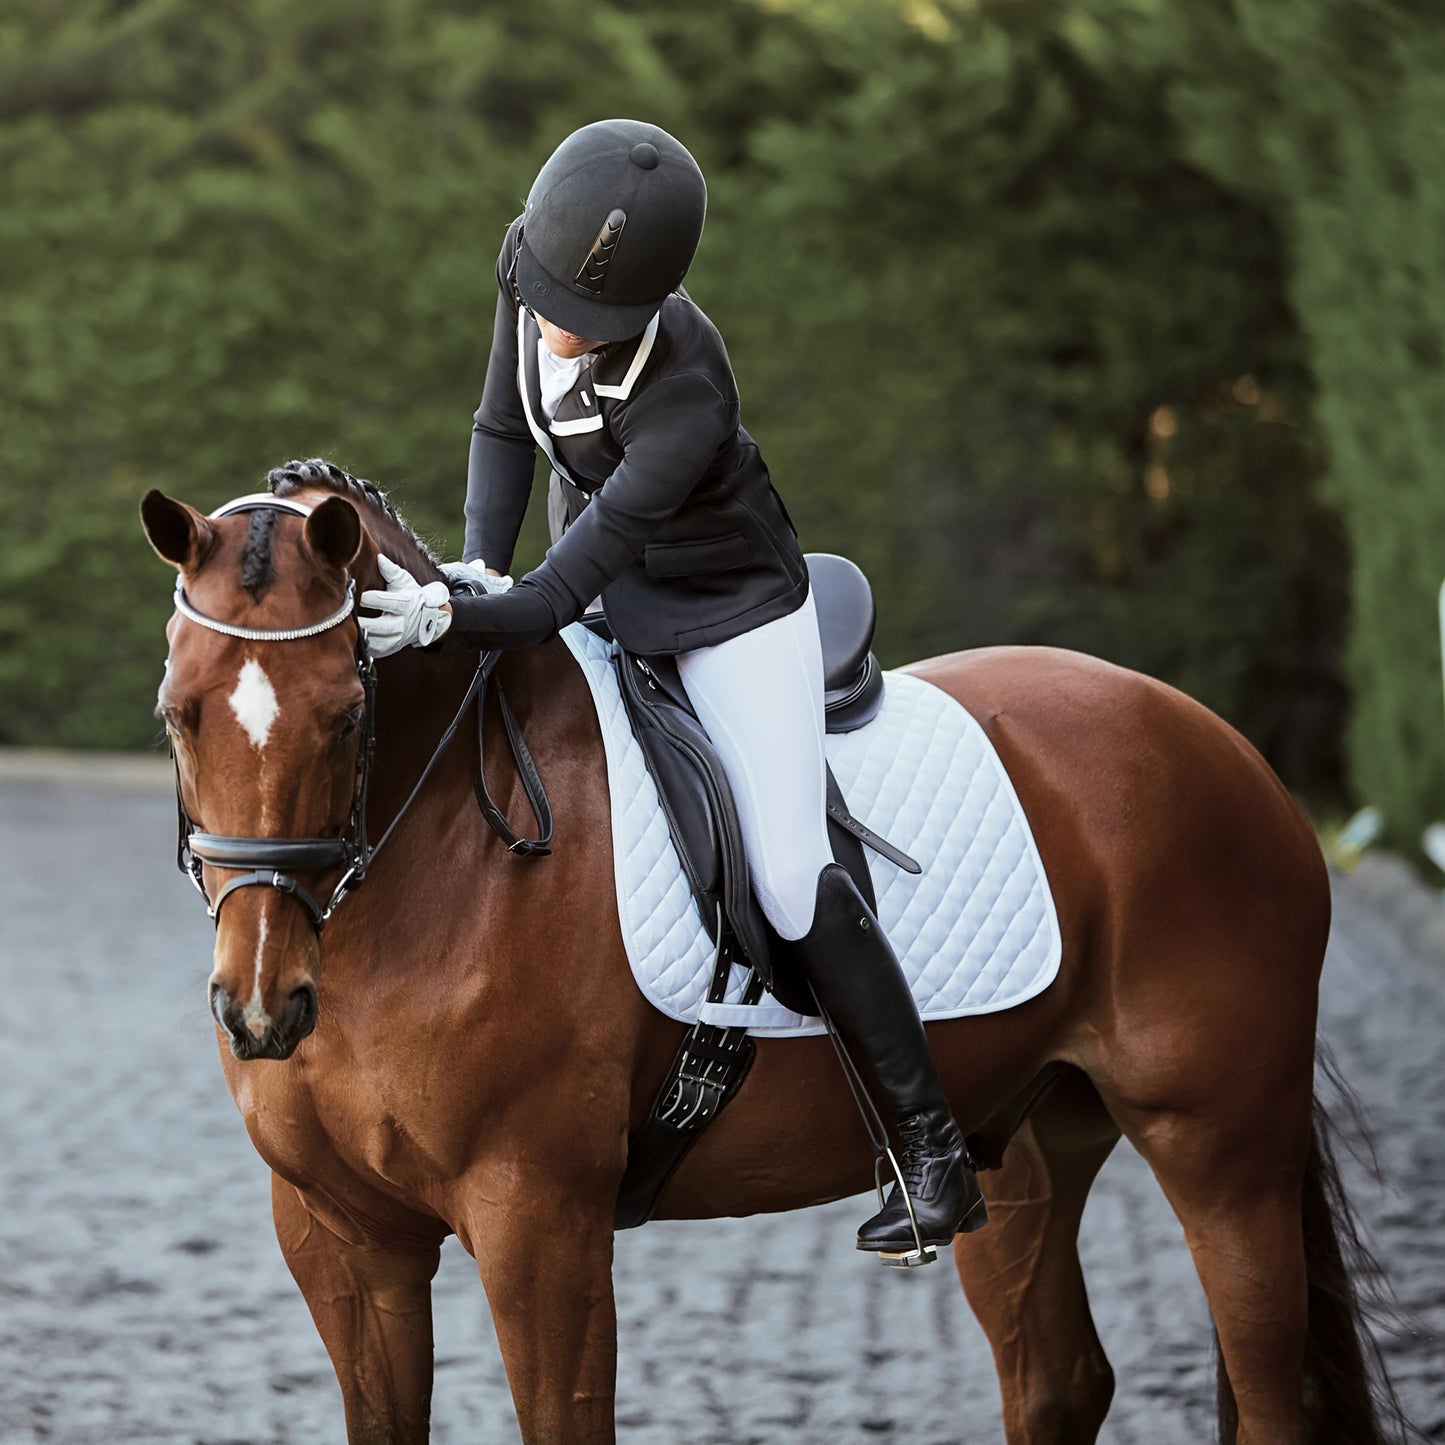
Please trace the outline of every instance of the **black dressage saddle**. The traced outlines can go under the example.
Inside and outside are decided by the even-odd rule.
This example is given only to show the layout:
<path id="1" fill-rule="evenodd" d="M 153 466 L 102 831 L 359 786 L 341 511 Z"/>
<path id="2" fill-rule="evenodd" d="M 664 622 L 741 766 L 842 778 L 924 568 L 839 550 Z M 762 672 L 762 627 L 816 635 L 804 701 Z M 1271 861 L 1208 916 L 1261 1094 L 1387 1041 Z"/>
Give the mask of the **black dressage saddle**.
<path id="1" fill-rule="evenodd" d="M 788 944 L 769 925 L 751 888 L 736 805 L 721 761 L 690 703 L 672 656 L 640 656 L 618 648 L 616 663 L 624 704 L 658 793 L 674 844 L 710 937 L 717 944 L 720 932 L 781 1002 L 801 1013 L 813 1012 L 812 996 L 790 960 Z M 854 562 L 835 554 L 813 553 L 806 556 L 823 647 L 826 731 L 846 733 L 875 718 L 883 698 L 883 673 L 871 649 L 876 613 L 870 584 Z M 872 881 L 862 850 L 866 843 L 908 871 L 919 872 L 918 865 L 852 816 L 831 769 L 827 770 L 828 827 L 834 858 L 847 868 L 870 906 L 876 907 Z M 591 618 L 587 625 L 604 632 L 605 619 Z"/>
<path id="2" fill-rule="evenodd" d="M 646 761 L 684 871 L 716 951 L 709 1001 L 721 1001 L 734 961 L 752 968 L 753 979 L 743 1001 L 755 1002 L 764 987 L 788 1007 L 808 1015 L 817 1008 L 790 946 L 769 924 L 752 891 L 736 807 L 722 764 L 682 685 L 673 656 L 638 656 L 618 647 L 616 663 L 624 705 Z M 745 1029 L 694 1025 L 646 1126 L 631 1142 L 628 1176 L 619 1201 L 618 1227 L 642 1223 L 692 1138 L 737 1091 L 754 1053 Z M 876 614 L 870 585 L 861 570 L 846 557 L 819 553 L 806 555 L 823 648 L 826 729 L 845 733 L 875 718 L 883 699 L 883 674 L 871 650 Z M 908 871 L 920 872 L 919 865 L 853 817 L 829 767 L 826 804 L 833 857 L 847 869 L 871 907 L 877 904 L 863 849 L 865 844 Z M 594 615 L 583 622 L 610 639 L 604 618 Z"/>

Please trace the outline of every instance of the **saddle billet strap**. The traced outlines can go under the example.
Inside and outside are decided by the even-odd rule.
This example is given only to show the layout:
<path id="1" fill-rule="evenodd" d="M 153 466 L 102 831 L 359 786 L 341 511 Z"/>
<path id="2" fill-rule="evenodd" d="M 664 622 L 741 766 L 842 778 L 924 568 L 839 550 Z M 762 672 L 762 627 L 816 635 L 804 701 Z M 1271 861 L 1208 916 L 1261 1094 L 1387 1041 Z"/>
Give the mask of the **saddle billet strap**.
<path id="1" fill-rule="evenodd" d="M 826 805 L 828 815 L 862 842 L 904 871 L 917 875 L 922 873 L 922 866 L 909 855 L 875 833 L 853 816 L 841 801 L 829 798 Z"/>
<path id="2" fill-rule="evenodd" d="M 614 1208 L 614 1229 L 639 1227 L 652 1217 L 661 1193 L 704 1127 L 713 1120 L 740 1089 L 756 1056 L 756 1044 L 743 1030 L 698 1023 L 690 1029 L 645 1123 L 628 1140 L 628 1161 Z"/>
<path id="3" fill-rule="evenodd" d="M 485 777 L 484 716 L 486 689 L 484 678 L 477 699 L 477 729 L 478 749 L 474 780 L 474 792 L 483 815 L 505 843 L 509 852 L 522 856 L 545 856 L 549 854 L 554 824 L 546 789 L 516 718 L 505 698 L 500 682 L 496 685 L 496 696 L 505 734 L 522 784 L 538 828 L 538 836 L 533 839 L 523 838 L 515 832 L 489 792 Z"/>

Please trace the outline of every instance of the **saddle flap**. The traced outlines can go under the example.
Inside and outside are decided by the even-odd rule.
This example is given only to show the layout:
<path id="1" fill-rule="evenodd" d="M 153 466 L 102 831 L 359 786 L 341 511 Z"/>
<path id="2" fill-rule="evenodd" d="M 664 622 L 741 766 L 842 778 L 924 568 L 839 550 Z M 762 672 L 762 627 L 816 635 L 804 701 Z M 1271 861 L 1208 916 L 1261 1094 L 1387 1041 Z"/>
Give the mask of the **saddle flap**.
<path id="1" fill-rule="evenodd" d="M 721 759 L 691 709 L 671 658 L 638 658 L 618 647 L 616 661 L 622 695 L 681 860 L 709 933 L 714 936 L 719 902 L 748 964 L 767 980 L 771 975 L 766 922 L 753 894 L 746 864 L 741 827 Z"/>
<path id="2" fill-rule="evenodd" d="M 632 713 L 634 730 L 657 788 L 660 803 L 694 894 L 713 907 L 702 907 L 704 921 L 714 932 L 715 907 L 722 890 L 722 855 L 715 835 L 708 786 L 694 754 L 678 746 L 673 736 L 660 725 L 651 707 Z"/>
<path id="3" fill-rule="evenodd" d="M 709 935 L 715 938 L 719 904 L 745 959 L 779 1001 L 801 1013 L 813 1013 L 813 999 L 789 944 L 771 927 L 752 889 L 735 802 L 722 762 L 691 706 L 672 656 L 639 658 L 618 647 L 615 660 L 623 699 L 681 862 Z M 834 858 L 848 869 L 870 906 L 874 906 L 873 883 L 859 838 L 875 836 L 853 821 L 830 765 L 826 770 L 827 829 Z M 875 837 L 874 847 L 888 845 Z"/>

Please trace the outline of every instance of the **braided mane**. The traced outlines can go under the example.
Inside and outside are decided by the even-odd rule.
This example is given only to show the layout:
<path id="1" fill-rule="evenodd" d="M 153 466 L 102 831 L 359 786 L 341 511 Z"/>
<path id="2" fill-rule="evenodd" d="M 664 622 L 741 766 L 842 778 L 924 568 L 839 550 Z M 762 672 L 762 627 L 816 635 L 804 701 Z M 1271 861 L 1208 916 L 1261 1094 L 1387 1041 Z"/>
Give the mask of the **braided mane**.
<path id="1" fill-rule="evenodd" d="M 286 497 L 298 491 L 319 488 L 359 504 L 375 540 L 386 555 L 403 566 L 421 581 L 433 580 L 440 576 L 438 560 L 427 545 L 408 525 L 384 492 L 373 482 L 353 476 L 325 459 L 312 458 L 305 460 L 293 460 L 268 472 L 266 480 L 269 491 L 277 497 Z"/>

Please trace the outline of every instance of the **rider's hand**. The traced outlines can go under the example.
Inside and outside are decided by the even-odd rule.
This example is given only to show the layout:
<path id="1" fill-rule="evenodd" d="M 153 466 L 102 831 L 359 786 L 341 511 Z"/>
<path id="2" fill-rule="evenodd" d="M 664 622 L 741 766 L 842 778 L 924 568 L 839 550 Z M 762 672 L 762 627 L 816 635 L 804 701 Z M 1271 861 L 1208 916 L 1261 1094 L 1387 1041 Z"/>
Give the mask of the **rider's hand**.
<path id="1" fill-rule="evenodd" d="M 376 617 L 358 616 L 358 621 L 372 654 L 377 657 L 389 656 L 407 646 L 427 646 L 436 641 L 446 632 L 452 621 L 448 585 L 440 580 L 420 585 L 410 573 L 383 555 L 378 555 L 378 566 L 387 585 L 386 591 L 369 590 L 362 593 L 361 605 L 382 614 Z"/>
<path id="2" fill-rule="evenodd" d="M 453 585 L 472 584 L 489 593 L 504 591 L 511 587 L 513 580 L 510 576 L 503 576 L 497 570 L 486 566 L 481 558 L 469 562 L 442 563 L 439 568 Z"/>

